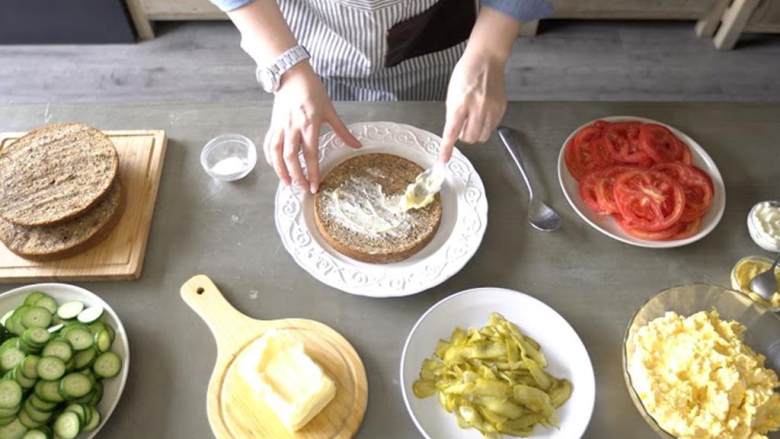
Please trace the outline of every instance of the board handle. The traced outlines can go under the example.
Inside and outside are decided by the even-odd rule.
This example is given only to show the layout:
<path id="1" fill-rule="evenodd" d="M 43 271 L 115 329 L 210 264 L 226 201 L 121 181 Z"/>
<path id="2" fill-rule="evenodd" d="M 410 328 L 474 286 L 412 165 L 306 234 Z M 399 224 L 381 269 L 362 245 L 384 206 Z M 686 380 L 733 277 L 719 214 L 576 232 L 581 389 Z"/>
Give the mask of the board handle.
<path id="1" fill-rule="evenodd" d="M 250 318 L 235 309 L 225 298 L 210 278 L 202 273 L 191 278 L 182 285 L 180 291 L 182 299 L 205 321 L 215 338 L 218 346 L 218 350 L 225 348 L 229 350 L 245 342 L 247 331 L 244 330 L 249 326 L 256 325 L 262 322 Z M 227 343 L 231 346 L 221 346 Z"/>

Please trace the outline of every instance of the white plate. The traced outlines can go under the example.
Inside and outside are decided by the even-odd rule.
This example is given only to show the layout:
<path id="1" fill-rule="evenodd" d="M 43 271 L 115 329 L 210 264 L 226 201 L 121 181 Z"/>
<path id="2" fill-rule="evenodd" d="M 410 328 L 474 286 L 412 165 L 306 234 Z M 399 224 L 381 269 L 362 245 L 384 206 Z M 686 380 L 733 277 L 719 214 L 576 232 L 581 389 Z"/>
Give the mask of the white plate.
<path id="1" fill-rule="evenodd" d="M 597 119 L 612 122 L 636 121 L 657 124 L 667 127 L 679 138 L 688 145 L 692 155 L 692 163 L 709 174 L 714 185 L 714 192 L 712 204 L 710 208 L 703 218 L 700 230 L 694 235 L 685 239 L 664 241 L 656 241 L 637 239 L 624 232 L 612 217 L 599 215 L 589 209 L 580 196 L 578 183 L 570 174 L 565 164 L 564 154 L 566 146 L 574 135 L 583 128 L 591 124 L 597 120 L 590 121 L 576 129 L 565 141 L 560 151 L 558 161 L 558 174 L 561 187 L 569 203 L 581 218 L 598 231 L 619 241 L 635 246 L 651 248 L 670 248 L 683 246 L 697 241 L 708 235 L 717 225 L 721 219 L 725 209 L 726 198 L 724 183 L 721 175 L 713 160 L 699 144 L 686 134 L 671 126 L 651 119 L 631 116 L 614 116 Z"/>
<path id="2" fill-rule="evenodd" d="M 593 369 L 587 350 L 574 330 L 563 317 L 551 308 L 535 298 L 519 292 L 497 288 L 478 288 L 461 292 L 443 299 L 432 307 L 419 319 L 408 336 L 401 359 L 400 376 L 404 402 L 415 424 L 424 437 L 431 439 L 481 439 L 482 435 L 475 429 L 463 430 L 457 426 L 455 417 L 441 407 L 436 396 L 420 400 L 412 394 L 411 386 L 418 377 L 422 361 L 432 355 L 438 340 L 449 338 L 454 328 L 482 327 L 487 323 L 490 313 L 497 312 L 517 325 L 522 332 L 536 340 L 542 347 L 542 351 L 549 363 L 547 371 L 556 377 L 569 379 L 573 385 L 573 392 L 570 399 L 558 410 L 560 421 L 559 429 L 537 426 L 532 438 L 579 438 L 585 432 L 591 417 L 595 401 L 595 381 Z"/>
<path id="3" fill-rule="evenodd" d="M 104 394 L 97 408 L 101 415 L 101 423 L 96 429 L 89 433 L 80 434 L 77 439 L 90 439 L 96 436 L 113 412 L 120 398 L 125 386 L 128 374 L 130 355 L 127 335 L 123 326 L 117 315 L 107 303 L 99 297 L 87 290 L 73 285 L 57 283 L 44 283 L 25 286 L 8 291 L 0 295 L 0 315 L 20 306 L 28 293 L 35 291 L 41 291 L 50 295 L 60 304 L 74 299 L 84 303 L 85 307 L 94 306 L 100 306 L 104 308 L 102 320 L 114 328 L 116 337 L 111 350 L 118 354 L 122 359 L 122 368 L 119 376 L 103 381 L 104 387 Z"/>
<path id="4" fill-rule="evenodd" d="M 487 226 L 487 202 L 484 185 L 473 166 L 456 148 L 447 167 L 449 171 L 441 192 L 443 213 L 440 227 L 431 242 L 419 252 L 405 261 L 389 264 L 368 264 L 344 256 L 328 245 L 318 232 L 314 219 L 314 197 L 291 186 L 279 185 L 275 200 L 275 223 L 284 247 L 301 267 L 321 282 L 351 294 L 373 297 L 396 297 L 414 294 L 436 286 L 457 273 L 477 251 Z M 432 166 L 437 159 L 441 138 L 431 133 L 408 125 L 385 122 L 368 122 L 349 125 L 349 130 L 362 142 L 363 147 L 356 150 L 347 146 L 331 132 L 320 138 L 320 164 L 322 176 L 350 156 L 369 153 L 391 153 L 413 161 L 424 168 Z"/>

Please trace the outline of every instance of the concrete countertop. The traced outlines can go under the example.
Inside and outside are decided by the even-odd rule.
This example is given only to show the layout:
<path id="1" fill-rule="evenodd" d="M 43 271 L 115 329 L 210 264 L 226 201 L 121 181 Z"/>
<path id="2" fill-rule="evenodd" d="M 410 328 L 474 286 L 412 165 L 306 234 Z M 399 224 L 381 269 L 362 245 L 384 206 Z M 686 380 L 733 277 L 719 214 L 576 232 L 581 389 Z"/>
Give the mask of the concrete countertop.
<path id="1" fill-rule="evenodd" d="M 107 300 L 121 317 L 128 332 L 132 354 L 128 384 L 120 404 L 99 437 L 111 438 L 212 438 L 206 416 L 205 390 L 217 351 L 206 325 L 180 300 L 179 286 L 197 272 L 211 276 L 231 303 L 247 315 L 261 319 L 300 317 L 321 321 L 342 333 L 360 353 L 369 377 L 369 403 L 359 438 L 416 438 L 418 434 L 402 402 L 398 374 L 402 345 L 412 325 L 429 306 L 452 293 L 473 287 L 494 286 L 515 289 L 539 298 L 562 314 L 582 337 L 594 364 L 597 387 L 595 411 L 585 438 L 656 438 L 635 409 L 624 386 L 621 367 L 621 344 L 628 320 L 643 302 L 665 287 L 698 281 L 728 286 L 731 267 L 741 256 L 763 253 L 750 239 L 744 222 L 749 209 L 756 201 L 779 198 L 780 154 L 777 137 L 780 126 L 780 104 L 709 103 L 560 103 L 511 103 L 503 122 L 523 132 L 524 154 L 546 201 L 563 215 L 563 229 L 551 235 L 535 231 L 526 222 L 526 195 L 495 135 L 486 145 L 461 147 L 485 182 L 489 204 L 489 224 L 481 249 L 458 275 L 430 291 L 400 299 L 374 299 L 352 296 L 322 285 L 298 267 L 283 249 L 273 223 L 273 195 L 278 181 L 262 159 L 247 178 L 235 184 L 216 183 L 203 172 L 198 159 L 201 147 L 218 133 L 242 133 L 261 143 L 271 109 L 269 103 L 221 104 L 195 103 L 163 104 L 0 105 L 0 130 L 26 130 L 49 121 L 82 121 L 103 129 L 165 129 L 170 139 L 142 279 L 132 282 L 79 283 Z M 598 117 L 627 114 L 655 118 L 686 131 L 708 151 L 718 165 L 727 185 L 727 207 L 722 222 L 707 239 L 672 251 L 631 247 L 604 236 L 585 224 L 568 205 L 557 183 L 556 160 L 562 141 L 579 124 Z M 396 121 L 437 132 L 443 127 L 443 103 L 348 103 L 336 105 L 345 122 Z"/>

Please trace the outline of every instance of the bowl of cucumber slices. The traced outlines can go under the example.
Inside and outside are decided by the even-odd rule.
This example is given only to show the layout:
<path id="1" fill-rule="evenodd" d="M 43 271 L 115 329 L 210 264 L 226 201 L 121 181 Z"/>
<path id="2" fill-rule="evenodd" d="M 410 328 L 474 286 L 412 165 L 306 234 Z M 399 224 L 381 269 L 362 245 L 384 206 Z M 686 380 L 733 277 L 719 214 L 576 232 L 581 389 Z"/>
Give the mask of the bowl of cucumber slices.
<path id="1" fill-rule="evenodd" d="M 95 437 L 118 403 L 128 377 L 129 349 L 127 335 L 118 317 L 105 301 L 87 290 L 73 285 L 54 283 L 45 283 L 26 286 L 0 294 L 0 418 L 0 439 L 89 439 Z"/>

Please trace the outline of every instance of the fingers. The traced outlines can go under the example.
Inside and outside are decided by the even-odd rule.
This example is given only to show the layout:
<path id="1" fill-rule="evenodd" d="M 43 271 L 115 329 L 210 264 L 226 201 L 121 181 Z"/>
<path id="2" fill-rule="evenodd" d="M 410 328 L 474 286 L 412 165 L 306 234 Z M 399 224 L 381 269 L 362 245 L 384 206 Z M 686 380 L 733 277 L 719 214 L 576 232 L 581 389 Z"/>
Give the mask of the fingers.
<path id="1" fill-rule="evenodd" d="M 303 136 L 303 152 L 306 165 L 309 187 L 309 191 L 313 194 L 317 192 L 320 180 L 319 169 L 319 136 L 320 126 L 319 122 L 315 122 L 304 129 Z"/>
<path id="2" fill-rule="evenodd" d="M 479 142 L 485 120 L 485 116 L 483 112 L 480 111 L 476 112 L 469 113 L 468 119 L 461 134 L 460 139 L 464 142 L 473 144 Z"/>
<path id="3" fill-rule="evenodd" d="M 264 150 L 266 157 L 266 159 L 273 168 L 277 175 L 284 184 L 289 185 L 291 184 L 291 178 L 284 162 L 283 153 L 284 140 L 283 131 L 279 130 L 270 131 L 270 135 L 267 135 L 267 142 L 264 146 Z"/>
<path id="4" fill-rule="evenodd" d="M 331 127 L 334 132 L 344 143 L 353 148 L 358 148 L 362 146 L 359 140 L 351 133 L 338 116 L 335 112 L 335 110 L 331 111 L 326 120 Z"/>
<path id="5" fill-rule="evenodd" d="M 297 186 L 303 190 L 307 190 L 306 185 L 306 179 L 303 172 L 298 155 L 299 146 L 301 142 L 301 134 L 299 130 L 295 129 L 290 130 L 285 132 L 283 152 L 283 160 L 293 184 Z"/>
<path id="6" fill-rule="evenodd" d="M 440 147 L 440 160 L 445 163 L 449 161 L 451 157 L 453 148 L 463 129 L 466 119 L 466 113 L 462 108 L 453 112 L 448 112 L 447 118 L 443 132 L 442 139 L 442 143 Z"/>

